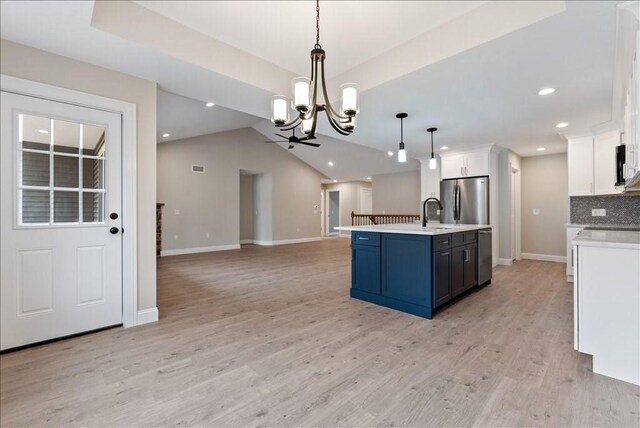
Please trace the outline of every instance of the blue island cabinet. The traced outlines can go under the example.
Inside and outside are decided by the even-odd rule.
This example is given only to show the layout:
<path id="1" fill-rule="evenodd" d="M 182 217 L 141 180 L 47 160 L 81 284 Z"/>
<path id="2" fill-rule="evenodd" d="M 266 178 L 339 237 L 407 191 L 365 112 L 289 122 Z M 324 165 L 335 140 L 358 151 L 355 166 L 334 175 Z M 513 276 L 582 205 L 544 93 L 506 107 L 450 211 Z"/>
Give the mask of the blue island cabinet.
<path id="1" fill-rule="evenodd" d="M 351 297 L 363 300 L 430 319 L 432 314 L 432 237 L 422 235 L 365 232 L 352 232 L 352 280 Z"/>

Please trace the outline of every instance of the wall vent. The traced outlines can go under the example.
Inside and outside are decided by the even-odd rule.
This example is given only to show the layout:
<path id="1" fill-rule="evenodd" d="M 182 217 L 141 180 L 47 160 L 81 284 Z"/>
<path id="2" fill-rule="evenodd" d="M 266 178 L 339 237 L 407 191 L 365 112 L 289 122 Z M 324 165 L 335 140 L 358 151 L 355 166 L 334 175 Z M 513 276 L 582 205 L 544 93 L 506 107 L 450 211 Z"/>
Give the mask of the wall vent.
<path id="1" fill-rule="evenodd" d="M 197 173 L 205 173 L 205 166 L 201 165 L 192 165 L 192 172 Z"/>

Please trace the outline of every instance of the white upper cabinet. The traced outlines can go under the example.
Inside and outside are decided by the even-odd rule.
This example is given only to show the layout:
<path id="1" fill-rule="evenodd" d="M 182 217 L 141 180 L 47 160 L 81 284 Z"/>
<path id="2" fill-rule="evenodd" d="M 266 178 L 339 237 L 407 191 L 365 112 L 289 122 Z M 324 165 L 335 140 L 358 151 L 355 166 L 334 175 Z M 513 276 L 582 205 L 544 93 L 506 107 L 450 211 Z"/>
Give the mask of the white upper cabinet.
<path id="1" fill-rule="evenodd" d="M 601 194 L 606 194 L 619 193 L 615 186 L 616 178 L 616 148 L 620 143 L 620 133 L 616 131 L 602 134 L 594 136 L 594 192 L 596 195 Z"/>
<path id="2" fill-rule="evenodd" d="M 616 167 L 615 148 L 620 142 L 620 131 L 610 131 L 593 136 L 569 139 L 568 144 L 568 186 L 569 196 L 598 195 L 611 194 L 621 192 L 615 187 L 616 175 Z"/>
<path id="3" fill-rule="evenodd" d="M 484 153 L 470 153 L 465 156 L 465 176 L 471 177 L 489 175 L 489 157 L 488 153 L 482 152 Z"/>
<path id="4" fill-rule="evenodd" d="M 460 154 L 455 156 L 450 156 L 442 157 L 441 162 L 441 167 L 442 179 L 455 178 L 463 176 L 464 166 L 464 158 Z"/>
<path id="5" fill-rule="evenodd" d="M 593 137 L 571 139 L 568 140 L 568 190 L 569 196 L 594 195 L 594 150 Z"/>
<path id="6" fill-rule="evenodd" d="M 489 175 L 489 151 L 484 151 L 480 152 L 471 152 L 460 155 L 456 155 L 442 156 L 442 179 L 465 177 L 482 176 Z"/>

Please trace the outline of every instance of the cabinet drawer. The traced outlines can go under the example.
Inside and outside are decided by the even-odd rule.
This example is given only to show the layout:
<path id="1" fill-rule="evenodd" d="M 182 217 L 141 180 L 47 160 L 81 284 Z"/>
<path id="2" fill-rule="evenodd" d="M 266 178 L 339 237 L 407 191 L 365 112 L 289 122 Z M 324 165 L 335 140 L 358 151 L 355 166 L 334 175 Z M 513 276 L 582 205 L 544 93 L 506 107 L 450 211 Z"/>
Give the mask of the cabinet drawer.
<path id="1" fill-rule="evenodd" d="M 433 249 L 434 252 L 451 248 L 451 234 L 447 234 L 443 235 L 434 235 L 433 240 L 434 240 Z"/>
<path id="2" fill-rule="evenodd" d="M 465 244 L 470 243 L 477 242 L 477 231 L 473 231 L 469 232 L 465 232 L 464 235 L 464 240 Z"/>
<path id="3" fill-rule="evenodd" d="M 374 232 L 359 232 L 354 231 L 352 234 L 352 245 L 363 245 L 380 246 L 380 233 Z"/>
<path id="4" fill-rule="evenodd" d="M 452 246 L 459 246 L 464 244 L 465 242 L 465 235 L 464 231 L 459 233 L 455 233 L 451 235 Z"/>

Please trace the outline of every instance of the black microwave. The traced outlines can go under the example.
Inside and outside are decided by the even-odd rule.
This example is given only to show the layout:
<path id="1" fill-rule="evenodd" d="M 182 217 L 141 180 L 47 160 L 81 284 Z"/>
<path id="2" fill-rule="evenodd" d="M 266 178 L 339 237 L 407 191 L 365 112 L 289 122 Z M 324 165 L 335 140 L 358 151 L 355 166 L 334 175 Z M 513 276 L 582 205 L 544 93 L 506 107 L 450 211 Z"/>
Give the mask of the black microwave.
<path id="1" fill-rule="evenodd" d="M 620 186 L 625 184 L 624 168 L 626 160 L 625 159 L 626 148 L 624 144 L 615 147 L 616 153 L 616 181 L 615 185 Z"/>

